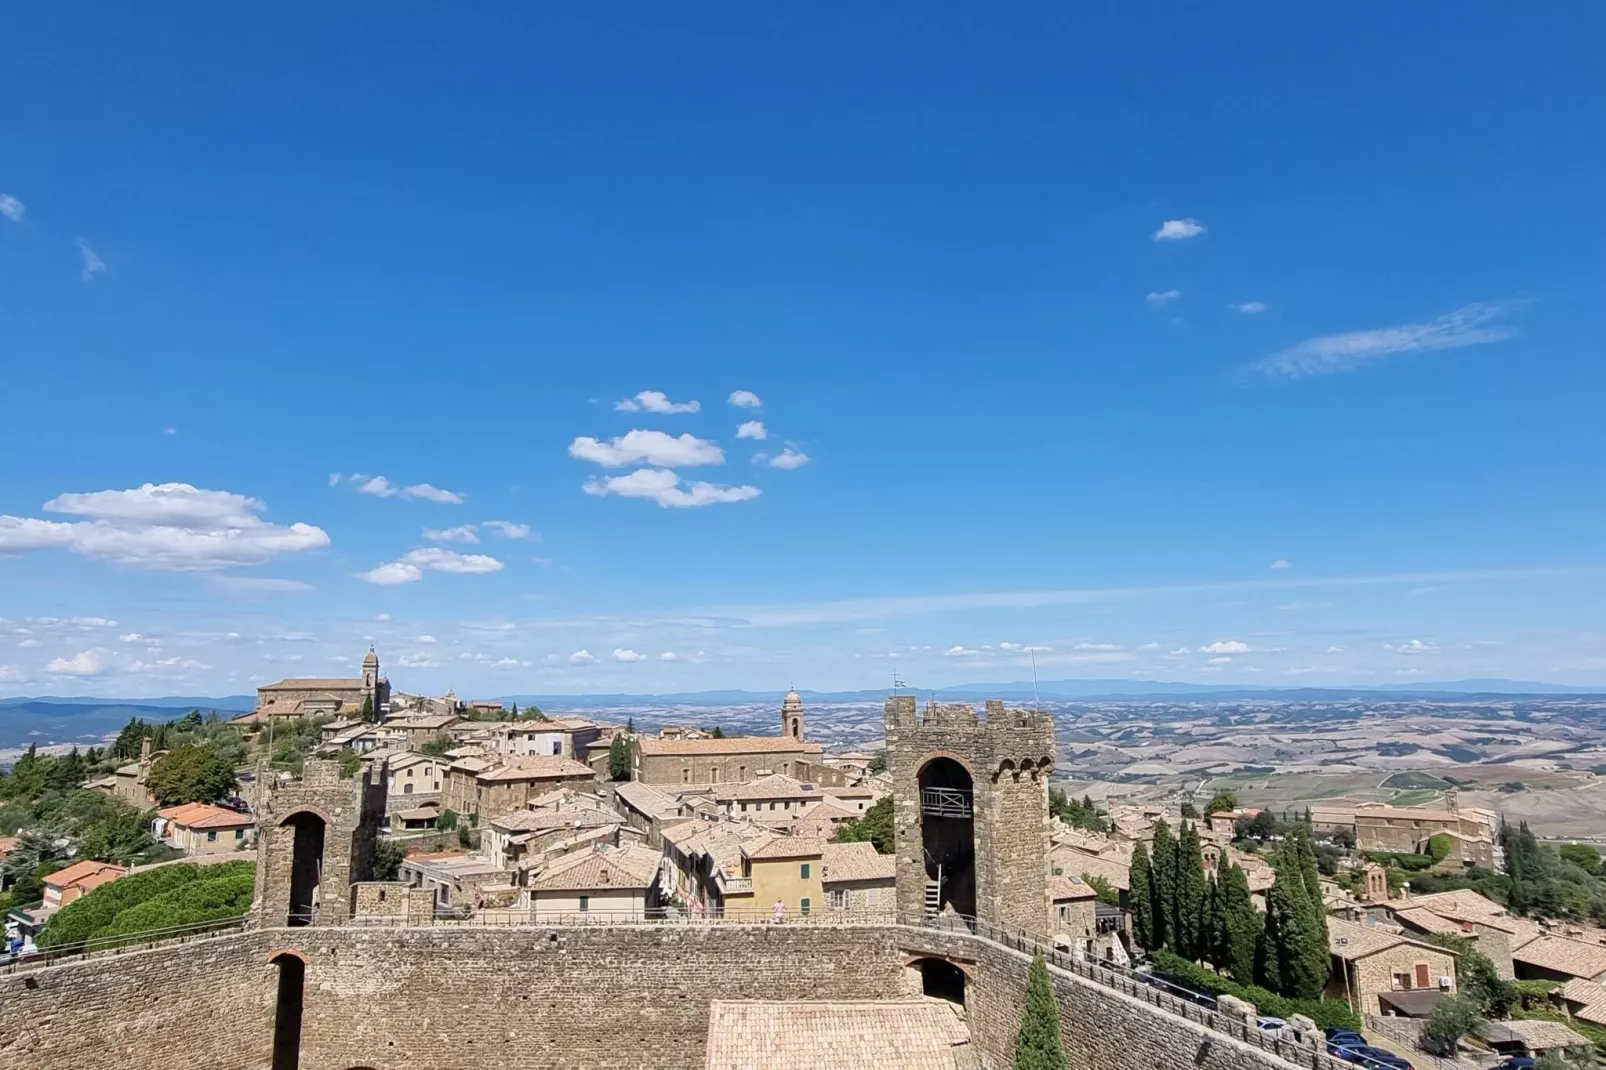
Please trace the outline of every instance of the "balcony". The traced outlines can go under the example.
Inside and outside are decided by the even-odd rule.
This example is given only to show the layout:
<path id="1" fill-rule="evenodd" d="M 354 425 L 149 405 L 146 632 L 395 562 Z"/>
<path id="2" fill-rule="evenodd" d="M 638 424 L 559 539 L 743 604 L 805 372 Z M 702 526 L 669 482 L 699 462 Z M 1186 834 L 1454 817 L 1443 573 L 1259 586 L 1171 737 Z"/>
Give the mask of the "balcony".
<path id="1" fill-rule="evenodd" d="M 930 787 L 921 789 L 921 810 L 923 815 L 933 817 L 969 819 L 973 817 L 973 804 L 971 792 L 959 789 Z"/>

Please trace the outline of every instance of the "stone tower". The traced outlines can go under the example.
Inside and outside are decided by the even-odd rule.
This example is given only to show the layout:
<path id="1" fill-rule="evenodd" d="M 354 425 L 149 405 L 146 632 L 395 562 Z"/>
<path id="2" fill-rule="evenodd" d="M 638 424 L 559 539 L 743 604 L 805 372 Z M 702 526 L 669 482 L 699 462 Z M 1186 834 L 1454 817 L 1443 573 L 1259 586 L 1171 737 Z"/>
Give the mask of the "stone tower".
<path id="1" fill-rule="evenodd" d="M 1054 722 L 1044 710 L 1006 709 L 1001 701 L 987 700 L 984 720 L 968 705 L 930 703 L 920 715 L 914 695 L 893 695 L 885 705 L 886 757 L 894 785 L 897 899 L 899 912 L 909 917 L 950 912 L 978 918 L 980 922 L 1042 934 L 1050 933 L 1048 776 L 1055 761 Z"/>
<path id="2" fill-rule="evenodd" d="M 279 781 L 266 765 L 258 765 L 258 827 L 255 908 L 260 924 L 266 927 L 317 924 L 350 915 L 350 884 L 370 879 L 376 835 L 384 820 L 386 770 L 384 761 L 369 762 L 358 777 L 343 780 L 336 760 L 307 759 L 300 779 Z"/>
<path id="3" fill-rule="evenodd" d="M 372 645 L 361 663 L 361 684 L 363 700 L 377 720 L 380 707 L 379 682 L 379 661 Z"/>
<path id="4" fill-rule="evenodd" d="M 780 716 L 780 735 L 784 738 L 789 738 L 801 742 L 805 740 L 805 727 L 804 708 L 800 695 L 794 690 L 790 690 L 783 699 Z"/>

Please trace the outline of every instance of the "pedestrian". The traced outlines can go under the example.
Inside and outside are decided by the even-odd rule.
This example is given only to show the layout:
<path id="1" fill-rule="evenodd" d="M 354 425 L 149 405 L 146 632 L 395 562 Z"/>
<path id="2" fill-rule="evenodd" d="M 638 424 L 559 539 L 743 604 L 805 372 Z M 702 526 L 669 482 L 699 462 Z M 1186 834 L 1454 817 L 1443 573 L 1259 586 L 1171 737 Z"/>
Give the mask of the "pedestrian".
<path id="1" fill-rule="evenodd" d="M 781 898 L 777 898 L 774 904 L 774 919 L 777 924 L 783 923 L 785 908 L 784 902 Z"/>

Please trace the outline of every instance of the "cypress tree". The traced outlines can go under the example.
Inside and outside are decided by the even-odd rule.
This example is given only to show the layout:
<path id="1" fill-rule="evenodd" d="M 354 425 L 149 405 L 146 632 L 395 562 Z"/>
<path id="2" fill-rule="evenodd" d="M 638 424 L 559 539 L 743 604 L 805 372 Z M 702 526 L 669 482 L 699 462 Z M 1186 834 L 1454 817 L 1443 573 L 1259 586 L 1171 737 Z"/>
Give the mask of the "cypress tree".
<path id="1" fill-rule="evenodd" d="M 1152 887 L 1153 877 L 1148 849 L 1141 841 L 1135 844 L 1129 875 L 1129 905 L 1132 917 L 1133 939 L 1138 946 L 1146 950 L 1157 949 Z"/>
<path id="2" fill-rule="evenodd" d="M 1308 828 L 1301 828 L 1295 836 L 1295 845 L 1300 862 L 1301 874 L 1310 903 L 1309 934 L 1304 953 L 1309 960 L 1308 971 L 1321 976 L 1324 987 L 1330 970 L 1330 949 L 1326 913 L 1314 849 Z"/>
<path id="3" fill-rule="evenodd" d="M 1013 1070 L 1068 1070 L 1061 1040 L 1059 1013 L 1046 965 L 1040 954 L 1033 959 L 1029 972 L 1024 1012 L 1017 1040 Z"/>
<path id="4" fill-rule="evenodd" d="M 1225 944 L 1225 928 L 1223 876 L 1218 873 L 1212 880 L 1207 874 L 1205 908 L 1203 914 L 1205 922 L 1200 938 L 1200 956 L 1219 970 L 1224 969 L 1222 950 Z"/>
<path id="5" fill-rule="evenodd" d="M 1165 821 L 1161 819 L 1155 823 L 1151 864 L 1153 873 L 1152 890 L 1155 947 L 1166 947 L 1176 950 L 1176 935 L 1175 916 L 1177 875 L 1175 842 Z"/>
<path id="6" fill-rule="evenodd" d="M 1197 960 L 1206 956 L 1207 919 L 1205 914 L 1207 890 L 1199 838 L 1195 826 L 1190 822 L 1183 822 L 1176 846 L 1177 869 L 1176 908 L 1176 952 L 1185 958 Z"/>
<path id="7" fill-rule="evenodd" d="M 1234 864 L 1217 880 L 1222 919 L 1221 928 L 1222 945 L 1218 964 L 1240 983 L 1248 984 L 1257 981 L 1256 960 L 1257 946 L 1260 942 L 1263 926 L 1259 912 L 1254 907 L 1246 875 L 1240 866 Z"/>
<path id="8" fill-rule="evenodd" d="M 1271 952 L 1275 958 L 1280 993 L 1291 998 L 1319 998 L 1328 978 L 1329 962 L 1323 934 L 1324 920 L 1319 918 L 1320 904 L 1313 905 L 1307 893 L 1296 846 L 1286 844 L 1278 857 L 1275 881 L 1267 896 L 1267 931 L 1271 938 Z M 1319 966 L 1314 950 L 1318 939 L 1322 945 Z"/>

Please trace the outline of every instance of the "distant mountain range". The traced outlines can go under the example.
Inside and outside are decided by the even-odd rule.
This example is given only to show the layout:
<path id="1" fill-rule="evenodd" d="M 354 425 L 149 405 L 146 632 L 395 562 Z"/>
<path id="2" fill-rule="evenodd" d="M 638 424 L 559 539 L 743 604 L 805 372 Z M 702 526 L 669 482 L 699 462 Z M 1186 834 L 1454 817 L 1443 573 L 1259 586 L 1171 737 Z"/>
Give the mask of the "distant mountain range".
<path id="1" fill-rule="evenodd" d="M 1328 701 L 1529 697 L 1594 696 L 1606 701 L 1606 686 L 1588 687 L 1502 679 L 1484 679 L 1336 688 L 1246 688 L 1240 685 L 1209 685 L 1182 682 L 1072 679 L 1054 680 L 962 684 L 938 689 L 908 688 L 917 697 L 974 701 L 992 697 L 1019 703 L 1036 697 L 1046 701 L 1249 701 L 1253 700 Z M 179 696 L 127 699 L 40 696 L 0 700 L 0 749 L 24 747 L 30 742 L 92 744 L 121 727 L 131 717 L 164 721 L 192 708 L 229 715 L 254 709 L 254 696 Z M 654 694 L 619 693 L 582 695 L 526 694 L 503 696 L 502 701 L 553 709 L 653 707 L 702 707 L 780 703 L 782 691 L 719 690 Z M 800 691 L 806 703 L 884 702 L 886 689 L 854 691 Z"/>

